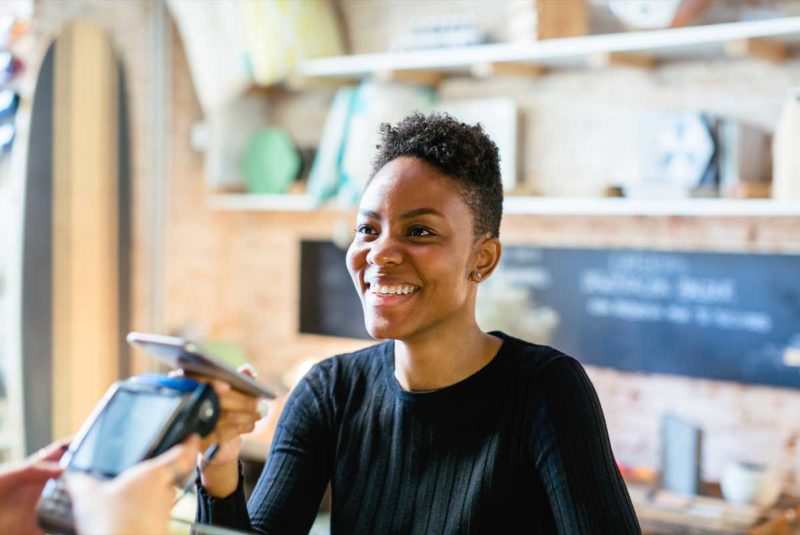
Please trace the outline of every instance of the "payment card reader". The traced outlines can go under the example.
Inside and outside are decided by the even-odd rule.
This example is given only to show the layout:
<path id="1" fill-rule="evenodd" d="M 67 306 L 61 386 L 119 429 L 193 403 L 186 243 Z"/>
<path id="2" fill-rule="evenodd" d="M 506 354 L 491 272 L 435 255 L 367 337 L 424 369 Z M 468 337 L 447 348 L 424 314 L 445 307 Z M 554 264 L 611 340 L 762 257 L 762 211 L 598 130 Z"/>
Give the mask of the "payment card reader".
<path id="1" fill-rule="evenodd" d="M 81 428 L 62 457 L 60 462 L 66 471 L 84 472 L 100 479 L 112 479 L 128 468 L 141 461 L 158 455 L 184 440 L 193 433 L 205 436 L 212 432 L 220 413 L 219 399 L 211 386 L 185 377 L 170 377 L 154 374 L 145 374 L 115 383 L 108 391 Z M 45 532 L 71 534 L 75 531 L 70 500 L 61 478 L 48 480 L 36 509 L 38 522 Z"/>

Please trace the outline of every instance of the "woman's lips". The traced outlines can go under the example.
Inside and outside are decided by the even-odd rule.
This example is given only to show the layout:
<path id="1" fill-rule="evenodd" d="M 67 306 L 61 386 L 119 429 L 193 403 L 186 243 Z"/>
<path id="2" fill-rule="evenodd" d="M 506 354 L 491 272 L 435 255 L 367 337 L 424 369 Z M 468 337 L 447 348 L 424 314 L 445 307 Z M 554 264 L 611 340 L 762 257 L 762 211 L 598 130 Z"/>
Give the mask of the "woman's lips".
<path id="1" fill-rule="evenodd" d="M 376 307 L 398 305 L 407 302 L 415 297 L 417 291 L 409 294 L 376 294 L 368 290 L 366 291 L 366 302 L 370 305 Z"/>
<path id="2" fill-rule="evenodd" d="M 404 303 L 412 299 L 420 290 L 420 288 L 412 285 L 405 285 L 392 287 L 392 291 L 386 291 L 385 287 L 381 285 L 372 285 L 367 283 L 365 291 L 366 302 L 372 306 L 391 306 Z M 383 289 L 383 291 L 374 291 L 375 288 Z"/>

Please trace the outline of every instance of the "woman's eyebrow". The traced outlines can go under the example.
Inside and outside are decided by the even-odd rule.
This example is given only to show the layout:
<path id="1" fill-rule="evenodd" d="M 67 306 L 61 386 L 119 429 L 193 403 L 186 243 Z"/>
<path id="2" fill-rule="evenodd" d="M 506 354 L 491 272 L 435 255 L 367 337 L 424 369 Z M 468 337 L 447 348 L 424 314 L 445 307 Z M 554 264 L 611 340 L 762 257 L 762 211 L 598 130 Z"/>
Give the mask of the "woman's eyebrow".
<path id="1" fill-rule="evenodd" d="M 422 215 L 434 215 L 440 217 L 445 217 L 442 213 L 432 208 L 419 208 L 407 212 L 401 215 L 401 219 L 407 219 Z"/>
<path id="2" fill-rule="evenodd" d="M 433 215 L 444 218 L 442 213 L 433 208 L 419 208 L 417 209 L 411 210 L 401 215 L 399 219 L 407 219 L 423 215 Z M 376 219 L 380 219 L 380 215 L 376 212 L 369 210 L 360 210 L 359 214 L 367 218 Z"/>
<path id="3" fill-rule="evenodd" d="M 367 210 L 359 210 L 359 214 L 364 217 L 372 219 L 380 219 L 380 217 L 378 213 L 373 211 Z"/>

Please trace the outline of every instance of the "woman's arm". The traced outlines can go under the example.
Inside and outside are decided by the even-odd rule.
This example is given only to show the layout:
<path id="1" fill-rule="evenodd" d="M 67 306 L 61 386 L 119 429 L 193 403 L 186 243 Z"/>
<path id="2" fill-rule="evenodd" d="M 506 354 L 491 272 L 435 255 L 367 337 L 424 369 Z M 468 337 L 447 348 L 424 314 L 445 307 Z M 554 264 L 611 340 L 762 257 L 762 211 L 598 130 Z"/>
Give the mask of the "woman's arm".
<path id="1" fill-rule="evenodd" d="M 584 534 L 640 534 L 640 528 L 624 482 L 615 463 L 602 410 L 594 388 L 581 365 L 571 357 L 562 357 L 548 364 L 537 384 L 532 416 L 534 420 L 532 450 L 536 468 L 548 496 L 556 525 L 561 534 L 579 535 Z"/>
<path id="2" fill-rule="evenodd" d="M 199 486 L 199 503 L 197 521 L 247 531 L 271 534 L 307 533 L 316 517 L 324 490 L 330 478 L 332 459 L 332 426 L 330 403 L 324 392 L 328 385 L 320 366 L 315 366 L 299 383 L 290 395 L 280 416 L 266 464 L 247 507 L 245 503 L 242 478 L 240 474 L 237 488 L 231 495 L 221 498 L 213 497 Z"/>

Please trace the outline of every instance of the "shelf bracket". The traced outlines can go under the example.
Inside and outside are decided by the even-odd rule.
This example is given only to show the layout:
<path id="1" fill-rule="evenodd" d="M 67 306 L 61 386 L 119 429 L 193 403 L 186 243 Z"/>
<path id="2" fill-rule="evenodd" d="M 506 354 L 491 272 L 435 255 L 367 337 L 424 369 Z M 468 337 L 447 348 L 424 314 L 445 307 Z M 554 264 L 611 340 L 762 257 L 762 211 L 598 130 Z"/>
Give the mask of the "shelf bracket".
<path id="1" fill-rule="evenodd" d="M 782 63 L 789 59 L 791 55 L 787 44 L 773 39 L 763 38 L 750 38 L 730 41 L 725 44 L 725 50 L 728 55 L 735 58 L 751 58 L 769 61 L 773 63 Z"/>

